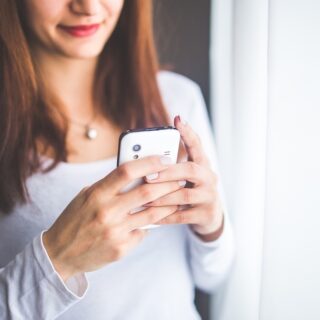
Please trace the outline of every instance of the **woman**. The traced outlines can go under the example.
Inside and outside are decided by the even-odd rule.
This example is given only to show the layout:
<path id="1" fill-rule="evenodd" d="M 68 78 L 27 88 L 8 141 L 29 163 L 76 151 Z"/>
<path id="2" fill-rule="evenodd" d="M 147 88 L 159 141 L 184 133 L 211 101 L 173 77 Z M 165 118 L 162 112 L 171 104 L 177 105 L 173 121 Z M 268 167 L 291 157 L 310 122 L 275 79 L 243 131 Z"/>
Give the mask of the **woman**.
<path id="1" fill-rule="evenodd" d="M 1 110 L 0 129 L 0 253 L 0 319 L 199 319 L 193 302 L 195 285 L 206 292 L 213 292 L 226 275 L 231 263 L 233 250 L 229 222 L 220 199 L 221 187 L 217 180 L 217 168 L 207 115 L 199 88 L 189 80 L 170 72 L 159 72 L 151 29 L 151 0 L 4 0 L 0 14 L 0 73 L 1 77 L 0 106 Z M 129 128 L 167 125 L 178 113 L 191 124 L 184 123 L 178 115 L 174 123 L 179 130 L 189 159 L 176 164 L 169 163 L 168 159 L 155 156 L 129 162 L 116 168 L 117 143 L 120 132 Z M 145 178 L 146 183 L 126 193 L 120 193 L 121 188 L 140 176 Z M 162 226 L 148 231 L 139 228 L 154 223 Z M 130 210 L 146 205 L 145 211 L 129 215 Z M 189 189 L 182 182 L 188 181 Z"/>

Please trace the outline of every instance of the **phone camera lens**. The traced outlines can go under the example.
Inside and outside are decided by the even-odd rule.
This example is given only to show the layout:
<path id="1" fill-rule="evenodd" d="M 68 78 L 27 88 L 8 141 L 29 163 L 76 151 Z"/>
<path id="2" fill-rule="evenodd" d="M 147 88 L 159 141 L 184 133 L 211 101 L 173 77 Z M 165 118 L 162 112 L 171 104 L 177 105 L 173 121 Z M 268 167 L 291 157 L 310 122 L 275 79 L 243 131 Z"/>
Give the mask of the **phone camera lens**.
<path id="1" fill-rule="evenodd" d="M 137 144 L 133 146 L 133 151 L 137 152 L 138 151 L 141 149 L 141 145 Z"/>

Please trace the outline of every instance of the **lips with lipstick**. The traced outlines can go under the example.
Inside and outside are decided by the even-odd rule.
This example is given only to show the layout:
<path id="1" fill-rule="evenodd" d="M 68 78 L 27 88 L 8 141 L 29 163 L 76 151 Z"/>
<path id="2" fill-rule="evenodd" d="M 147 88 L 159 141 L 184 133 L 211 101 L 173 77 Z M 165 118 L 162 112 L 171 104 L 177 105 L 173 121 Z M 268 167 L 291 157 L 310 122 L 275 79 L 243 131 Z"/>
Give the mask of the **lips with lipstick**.
<path id="1" fill-rule="evenodd" d="M 99 29 L 100 25 L 101 24 L 93 24 L 89 25 L 85 25 L 67 26 L 61 25 L 59 26 L 62 30 L 75 37 L 86 37 L 94 34 Z"/>

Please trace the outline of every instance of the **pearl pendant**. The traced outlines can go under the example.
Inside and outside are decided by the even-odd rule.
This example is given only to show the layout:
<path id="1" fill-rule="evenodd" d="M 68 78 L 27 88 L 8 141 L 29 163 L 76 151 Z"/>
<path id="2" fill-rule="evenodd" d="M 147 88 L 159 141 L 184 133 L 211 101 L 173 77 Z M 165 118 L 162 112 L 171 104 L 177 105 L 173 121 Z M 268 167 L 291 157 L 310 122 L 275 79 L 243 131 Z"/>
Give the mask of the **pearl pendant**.
<path id="1" fill-rule="evenodd" d="M 86 130 L 86 136 L 89 140 L 93 140 L 96 139 L 96 138 L 98 134 L 97 130 L 93 128 L 88 127 Z"/>

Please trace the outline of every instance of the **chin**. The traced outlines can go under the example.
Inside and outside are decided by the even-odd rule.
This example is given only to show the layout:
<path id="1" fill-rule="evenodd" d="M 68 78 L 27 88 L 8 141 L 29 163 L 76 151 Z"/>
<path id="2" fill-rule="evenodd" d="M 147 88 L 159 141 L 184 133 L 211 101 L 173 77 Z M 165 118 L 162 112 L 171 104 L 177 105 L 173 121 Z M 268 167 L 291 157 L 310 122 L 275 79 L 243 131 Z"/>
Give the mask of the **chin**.
<path id="1" fill-rule="evenodd" d="M 103 46 L 95 47 L 92 46 L 88 48 L 81 48 L 75 49 L 75 48 L 62 52 L 62 54 L 70 58 L 77 59 L 90 59 L 97 58 L 101 53 L 103 49 Z"/>
<path id="2" fill-rule="evenodd" d="M 99 56 L 101 52 L 81 52 L 77 53 L 73 53 L 67 54 L 68 57 L 74 59 L 80 59 L 78 60 L 85 59 L 93 59 L 98 57 Z"/>

